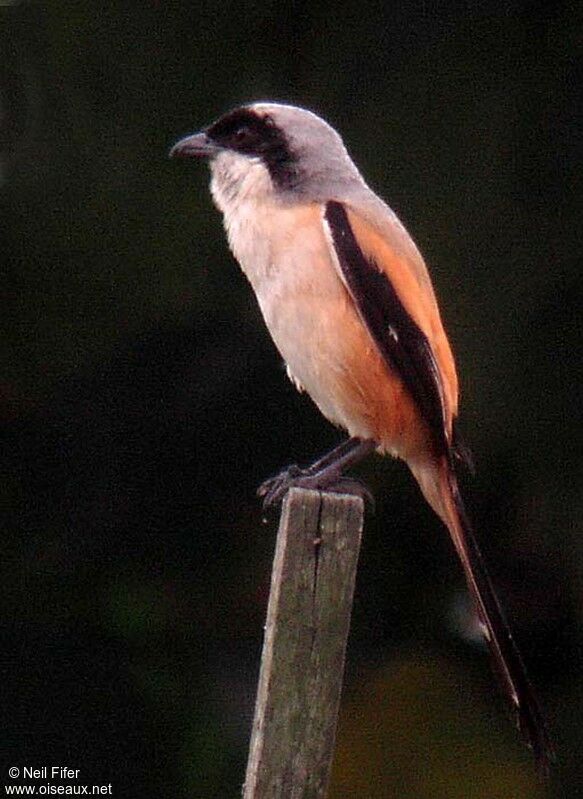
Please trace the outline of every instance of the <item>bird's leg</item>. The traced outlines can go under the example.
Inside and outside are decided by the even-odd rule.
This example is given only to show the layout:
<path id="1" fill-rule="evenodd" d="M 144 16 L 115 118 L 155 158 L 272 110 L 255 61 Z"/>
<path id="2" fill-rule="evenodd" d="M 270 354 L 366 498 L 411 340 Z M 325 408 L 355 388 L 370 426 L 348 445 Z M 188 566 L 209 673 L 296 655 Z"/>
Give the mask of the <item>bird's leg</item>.
<path id="1" fill-rule="evenodd" d="M 359 447 L 363 442 L 360 438 L 352 437 L 345 440 L 324 455 L 319 459 L 301 471 L 305 474 L 314 474 L 319 473 L 328 467 L 332 464 L 339 463 L 344 464 L 344 459 L 347 455 L 351 455 L 355 449 Z M 355 460 L 350 463 L 354 463 L 368 453 L 366 452 L 361 456 L 357 455 Z"/>
<path id="2" fill-rule="evenodd" d="M 258 495 L 263 498 L 264 508 L 280 502 L 291 487 L 298 487 L 359 495 L 374 505 L 373 497 L 365 486 L 356 479 L 342 477 L 344 470 L 356 463 L 376 449 L 377 445 L 374 440 L 364 440 L 354 437 L 343 442 L 310 466 L 304 469 L 294 465 L 288 467 L 278 474 L 262 483 L 258 490 Z"/>

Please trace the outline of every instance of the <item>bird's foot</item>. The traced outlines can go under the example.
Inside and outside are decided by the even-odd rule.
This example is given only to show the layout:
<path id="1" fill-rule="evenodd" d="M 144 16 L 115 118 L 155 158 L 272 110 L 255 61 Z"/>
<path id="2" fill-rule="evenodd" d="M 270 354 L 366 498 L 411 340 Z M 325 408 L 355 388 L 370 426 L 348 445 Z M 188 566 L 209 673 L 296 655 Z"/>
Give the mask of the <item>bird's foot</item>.
<path id="1" fill-rule="evenodd" d="M 294 487 L 359 496 L 374 511 L 374 497 L 366 485 L 357 479 L 344 477 L 335 470 L 325 469 L 315 473 L 312 468 L 302 469 L 295 465 L 291 465 L 275 476 L 266 480 L 259 487 L 256 494 L 263 499 L 263 507 L 266 508 L 280 503 L 290 488 Z"/>

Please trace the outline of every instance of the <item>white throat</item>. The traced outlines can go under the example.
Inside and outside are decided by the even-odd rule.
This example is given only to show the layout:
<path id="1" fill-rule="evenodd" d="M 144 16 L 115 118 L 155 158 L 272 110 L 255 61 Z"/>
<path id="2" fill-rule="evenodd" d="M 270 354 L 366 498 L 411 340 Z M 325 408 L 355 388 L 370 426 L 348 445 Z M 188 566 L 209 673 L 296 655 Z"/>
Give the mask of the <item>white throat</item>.
<path id="1" fill-rule="evenodd" d="M 216 205 L 222 213 L 225 230 L 231 250 L 256 291 L 260 292 L 260 284 L 270 271 L 272 262 L 271 251 L 271 227 L 277 214 L 278 206 L 273 184 L 268 170 L 259 158 L 250 158 L 231 151 L 223 151 L 211 161 L 211 194 Z"/>
<path id="2" fill-rule="evenodd" d="M 274 197 L 274 187 L 268 170 L 260 158 L 251 158 L 232 151 L 222 151 L 211 162 L 211 192 L 214 202 L 223 214 L 228 215 L 243 203 L 250 201 L 259 205 L 266 200 L 273 201 Z"/>

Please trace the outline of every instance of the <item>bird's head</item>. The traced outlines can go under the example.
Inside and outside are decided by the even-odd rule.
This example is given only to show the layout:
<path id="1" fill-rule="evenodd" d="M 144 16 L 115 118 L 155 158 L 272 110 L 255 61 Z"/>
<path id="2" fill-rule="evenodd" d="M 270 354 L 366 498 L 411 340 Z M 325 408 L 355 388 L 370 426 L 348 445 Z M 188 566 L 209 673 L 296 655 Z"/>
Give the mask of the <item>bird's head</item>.
<path id="1" fill-rule="evenodd" d="M 172 157 L 202 157 L 209 158 L 212 176 L 212 193 L 219 207 L 224 211 L 234 202 L 238 203 L 246 199 L 257 202 L 265 199 L 288 202 L 324 201 L 337 198 L 351 185 L 362 180 L 339 135 L 329 124 L 310 111 L 294 106 L 263 102 L 239 107 L 225 114 L 200 132 L 182 139 L 169 151 Z"/>

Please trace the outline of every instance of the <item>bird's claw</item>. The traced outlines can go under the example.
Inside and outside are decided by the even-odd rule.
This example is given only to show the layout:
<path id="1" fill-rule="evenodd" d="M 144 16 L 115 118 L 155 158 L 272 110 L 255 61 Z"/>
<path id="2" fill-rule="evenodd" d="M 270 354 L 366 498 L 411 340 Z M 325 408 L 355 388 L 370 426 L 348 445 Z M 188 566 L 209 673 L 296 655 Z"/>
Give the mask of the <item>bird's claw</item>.
<path id="1" fill-rule="evenodd" d="M 344 477 L 340 477 L 336 482 L 325 487 L 325 490 L 334 493 L 356 496 L 360 497 L 371 512 L 374 514 L 376 507 L 374 496 L 364 482 L 355 478 Z"/>
<path id="2" fill-rule="evenodd" d="M 263 507 L 267 508 L 280 502 L 291 487 L 300 485 L 297 481 L 309 476 L 306 471 L 301 469 L 296 465 L 292 464 L 273 477 L 269 478 L 262 483 L 257 490 L 257 494 L 263 501 Z M 303 487 L 309 487 L 304 485 Z"/>
<path id="3" fill-rule="evenodd" d="M 355 495 L 361 497 L 374 513 L 375 502 L 372 494 L 365 484 L 356 479 L 322 473 L 313 473 L 309 469 L 303 470 L 295 465 L 291 465 L 275 476 L 264 481 L 259 487 L 257 491 L 258 496 L 263 499 L 263 507 L 267 508 L 280 503 L 290 488 L 295 487 L 329 492 L 333 493 Z"/>

